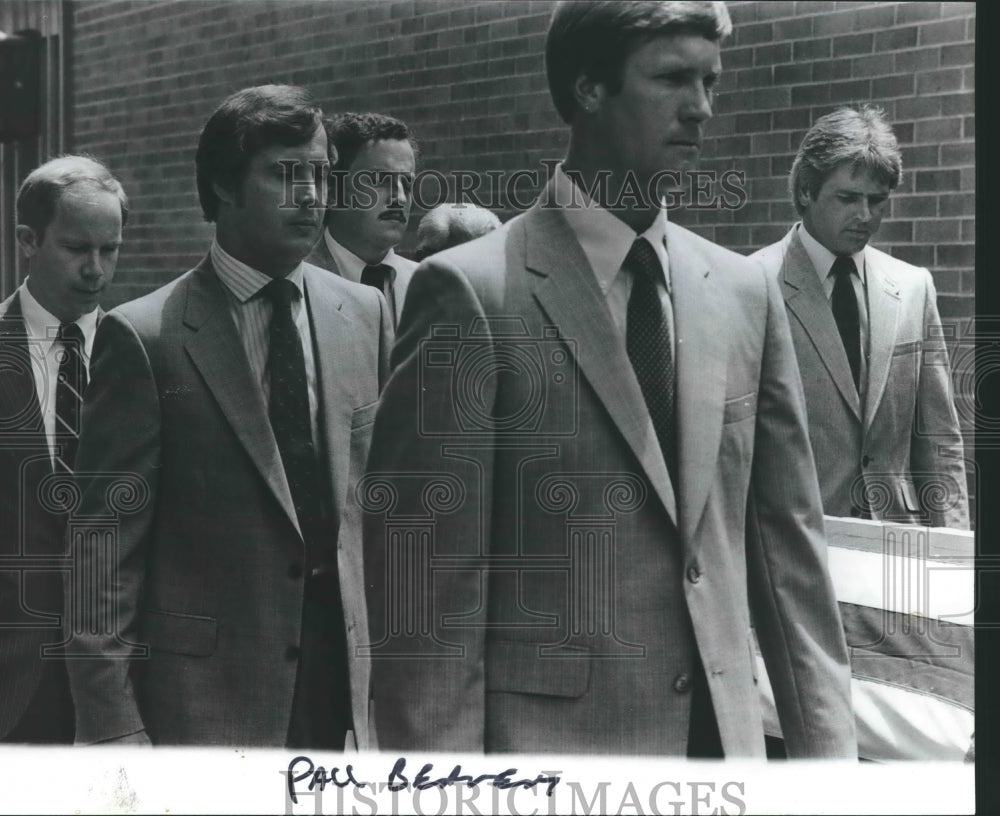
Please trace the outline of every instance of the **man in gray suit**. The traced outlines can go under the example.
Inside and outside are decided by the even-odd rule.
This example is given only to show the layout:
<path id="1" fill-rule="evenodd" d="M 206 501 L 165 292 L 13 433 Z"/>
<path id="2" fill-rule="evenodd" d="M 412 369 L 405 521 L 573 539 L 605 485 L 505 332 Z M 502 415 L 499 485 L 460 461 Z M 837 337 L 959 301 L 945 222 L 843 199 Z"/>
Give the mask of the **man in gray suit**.
<path id="1" fill-rule="evenodd" d="M 790 194 L 801 219 L 782 240 L 751 255 L 779 282 L 785 301 L 806 398 L 810 439 L 817 466 L 825 514 L 968 529 L 969 522 L 962 440 L 952 396 L 951 377 L 932 278 L 928 270 L 897 260 L 869 245 L 889 207 L 889 196 L 901 178 L 901 157 L 893 131 L 879 110 L 866 105 L 858 109 L 842 108 L 819 118 L 803 139 L 790 174 Z"/>
<path id="2" fill-rule="evenodd" d="M 359 510 L 353 500 L 355 484 L 362 474 L 390 342 L 391 321 L 382 295 L 302 262 L 321 232 L 329 167 L 327 139 L 320 109 L 300 87 L 270 85 L 244 89 L 223 101 L 201 133 L 196 160 L 199 197 L 205 218 L 216 225 L 212 248 L 195 268 L 158 290 L 108 313 L 98 330 L 77 461 L 81 517 L 106 517 L 116 504 L 108 479 L 138 477 L 129 507 L 120 504 L 116 539 L 85 534 L 73 542 L 81 575 L 113 575 L 111 589 L 102 584 L 74 601 L 94 614 L 67 635 L 77 658 L 68 662 L 77 715 L 77 742 L 258 745 L 343 749 L 350 730 L 362 748 L 371 744 L 368 726 L 369 675 L 357 649 L 367 641 Z"/>
<path id="3" fill-rule="evenodd" d="M 549 26 L 546 56 L 550 92 L 570 130 L 568 155 L 534 207 L 489 235 L 427 258 L 414 274 L 392 358 L 393 369 L 376 420 L 369 470 L 357 493 L 364 508 L 375 716 L 381 746 L 395 749 L 763 756 L 765 751 L 750 634 L 751 606 L 792 756 L 855 757 L 846 647 L 828 574 L 819 495 L 787 320 L 777 285 L 747 260 L 668 222 L 657 181 L 681 176 L 696 160 L 721 66 L 719 41 L 732 29 L 724 3 L 641 2 L 558 3 Z"/>
<path id="4" fill-rule="evenodd" d="M 405 236 L 412 203 L 410 194 L 415 172 L 415 150 L 408 128 L 403 121 L 378 113 L 347 113 L 335 116 L 327 126 L 334 161 L 331 195 L 325 229 L 307 261 L 349 279 L 375 287 L 386 296 L 395 325 L 401 314 L 408 284 L 417 264 L 396 254 L 394 249 Z"/>

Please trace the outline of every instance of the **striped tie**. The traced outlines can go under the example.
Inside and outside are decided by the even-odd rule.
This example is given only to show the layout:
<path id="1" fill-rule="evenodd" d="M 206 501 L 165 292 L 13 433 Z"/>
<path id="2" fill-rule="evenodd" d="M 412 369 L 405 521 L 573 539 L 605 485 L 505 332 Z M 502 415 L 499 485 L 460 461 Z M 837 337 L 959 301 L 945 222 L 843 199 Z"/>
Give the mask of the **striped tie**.
<path id="1" fill-rule="evenodd" d="M 59 363 L 56 392 L 56 441 L 61 444 L 61 452 L 56 456 L 57 468 L 71 473 L 73 467 L 80 429 L 80 418 L 83 394 L 87 386 L 88 378 L 83 356 L 84 337 L 81 328 L 75 323 L 64 323 L 60 325 L 57 338 L 63 346 L 58 358 Z"/>

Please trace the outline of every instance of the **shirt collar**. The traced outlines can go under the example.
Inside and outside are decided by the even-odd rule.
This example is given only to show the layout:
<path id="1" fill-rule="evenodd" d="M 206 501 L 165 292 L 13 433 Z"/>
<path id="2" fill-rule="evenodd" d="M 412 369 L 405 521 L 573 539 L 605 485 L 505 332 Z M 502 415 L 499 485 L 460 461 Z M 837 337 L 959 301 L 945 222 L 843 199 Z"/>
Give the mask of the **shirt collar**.
<path id="1" fill-rule="evenodd" d="M 837 256 L 817 241 L 808 231 L 800 221 L 797 226 L 798 235 L 810 259 L 821 282 L 824 282 L 829 275 Z M 865 251 L 863 247 L 859 252 L 855 253 L 850 256 L 853 260 L 862 285 L 866 285 L 866 275 L 864 259 Z"/>
<path id="2" fill-rule="evenodd" d="M 668 291 L 670 291 L 669 265 L 666 245 L 667 213 L 665 206 L 660 208 L 652 224 L 643 233 L 638 234 L 613 214 L 595 202 L 568 177 L 560 163 L 554 173 L 555 197 L 566 220 L 595 273 L 602 292 L 606 294 L 617 276 L 632 245 L 638 237 L 645 237 L 654 248 L 663 268 Z"/>
<path id="3" fill-rule="evenodd" d="M 47 355 L 56 339 L 61 321 L 44 308 L 32 294 L 28 288 L 27 281 L 20 287 L 20 303 L 22 316 L 28 337 L 39 343 L 42 353 Z M 97 326 L 98 309 L 96 308 L 74 321 L 81 329 L 84 339 L 84 353 L 89 359 Z"/>
<path id="4" fill-rule="evenodd" d="M 331 234 L 327 228 L 323 233 L 323 238 L 341 276 L 355 282 L 360 282 L 364 268 L 369 264 L 338 242 Z M 391 247 L 380 263 L 388 265 L 392 270 L 389 280 L 394 281 L 396 274 L 396 263 L 399 258 Z"/>
<path id="5" fill-rule="evenodd" d="M 210 252 L 210 257 L 214 270 L 221 281 L 239 303 L 244 304 L 261 291 L 261 289 L 273 279 L 262 272 L 238 260 L 229 254 L 218 244 L 217 240 L 213 240 Z M 304 270 L 301 262 L 285 277 L 294 283 L 302 296 L 304 289 Z"/>

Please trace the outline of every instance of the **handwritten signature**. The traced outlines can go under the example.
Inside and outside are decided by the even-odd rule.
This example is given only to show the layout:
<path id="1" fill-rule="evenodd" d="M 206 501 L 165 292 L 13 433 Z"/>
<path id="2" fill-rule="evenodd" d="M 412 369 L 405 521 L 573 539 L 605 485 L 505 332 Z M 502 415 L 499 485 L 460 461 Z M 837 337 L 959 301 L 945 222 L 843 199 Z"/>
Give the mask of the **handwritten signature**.
<path id="1" fill-rule="evenodd" d="M 433 763 L 425 763 L 411 782 L 405 773 L 407 760 L 401 756 L 396 762 L 382 787 L 394 792 L 408 789 L 411 785 L 416 791 L 435 787 L 442 788 L 463 784 L 468 787 L 474 787 L 486 782 L 500 789 L 517 788 L 533 788 L 539 785 L 546 785 L 546 795 L 551 797 L 557 784 L 561 780 L 559 776 L 536 775 L 534 779 L 514 779 L 518 772 L 517 768 L 509 768 L 499 772 L 475 775 L 463 773 L 462 765 L 456 765 L 447 776 L 432 778 Z M 349 764 L 342 770 L 337 766 L 328 770 L 323 766 L 316 766 L 311 757 L 299 755 L 290 761 L 285 775 L 290 799 L 293 804 L 298 804 L 296 784 L 308 781 L 308 791 L 323 790 L 329 785 L 341 788 L 351 786 L 376 790 L 376 785 L 368 781 L 359 781 L 354 775 L 353 765 Z"/>

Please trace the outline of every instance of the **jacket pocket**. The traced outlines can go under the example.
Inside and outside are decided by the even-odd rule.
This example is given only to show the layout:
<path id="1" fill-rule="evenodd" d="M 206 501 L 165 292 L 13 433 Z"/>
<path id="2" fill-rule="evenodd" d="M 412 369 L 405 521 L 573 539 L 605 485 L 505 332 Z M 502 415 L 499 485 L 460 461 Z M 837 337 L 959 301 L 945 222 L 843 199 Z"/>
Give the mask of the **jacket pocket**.
<path id="1" fill-rule="evenodd" d="M 354 409 L 351 418 L 351 429 L 352 431 L 370 424 L 374 422 L 376 413 L 380 402 L 376 401 L 361 407 Z"/>
<path id="2" fill-rule="evenodd" d="M 153 649 L 164 652 L 201 657 L 210 656 L 215 652 L 217 640 L 217 622 L 215 618 L 162 611 L 147 610 L 144 620 L 143 636 Z"/>
<path id="3" fill-rule="evenodd" d="M 734 423 L 751 416 L 755 415 L 757 403 L 757 392 L 752 392 L 745 395 L 731 399 L 726 400 L 724 407 L 724 416 L 723 420 L 724 424 Z"/>
<path id="4" fill-rule="evenodd" d="M 895 345 L 892 352 L 892 356 L 898 356 L 920 352 L 922 348 L 922 341 L 912 341 Z"/>
<path id="5" fill-rule="evenodd" d="M 562 646 L 558 657 L 540 654 L 541 644 L 511 641 L 493 641 L 487 643 L 485 687 L 487 692 L 504 692 L 540 695 L 567 698 L 580 698 L 588 691 L 591 661 L 589 648 Z"/>

